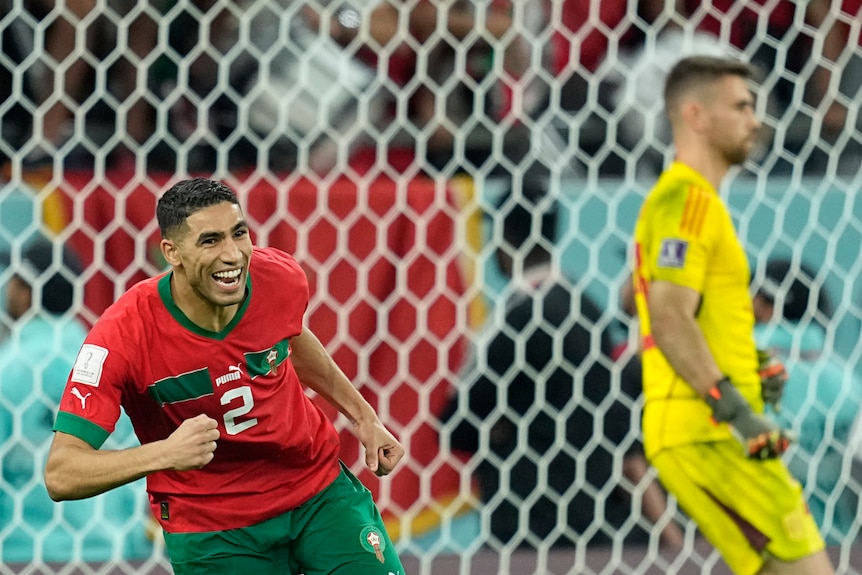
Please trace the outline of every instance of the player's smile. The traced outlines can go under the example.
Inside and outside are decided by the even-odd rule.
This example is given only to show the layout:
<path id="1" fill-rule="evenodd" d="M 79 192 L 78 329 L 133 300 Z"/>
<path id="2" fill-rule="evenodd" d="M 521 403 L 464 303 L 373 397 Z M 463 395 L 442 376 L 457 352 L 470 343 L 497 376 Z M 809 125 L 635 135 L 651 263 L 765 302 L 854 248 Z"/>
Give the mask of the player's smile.
<path id="1" fill-rule="evenodd" d="M 215 281 L 219 285 L 230 290 L 233 290 L 242 285 L 243 272 L 244 268 L 235 268 L 230 270 L 216 272 L 212 274 L 212 277 Z"/>

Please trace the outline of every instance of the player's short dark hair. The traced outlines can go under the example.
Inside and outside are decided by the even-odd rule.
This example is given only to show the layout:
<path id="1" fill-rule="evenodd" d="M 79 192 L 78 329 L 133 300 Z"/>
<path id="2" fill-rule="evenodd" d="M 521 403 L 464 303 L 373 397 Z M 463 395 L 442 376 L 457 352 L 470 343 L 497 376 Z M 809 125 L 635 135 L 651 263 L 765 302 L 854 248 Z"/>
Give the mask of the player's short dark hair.
<path id="1" fill-rule="evenodd" d="M 699 55 L 684 58 L 675 64 L 668 74 L 665 82 L 664 97 L 665 107 L 668 112 L 675 110 L 681 96 L 691 88 L 709 84 L 725 76 L 737 76 L 747 80 L 756 81 L 758 73 L 755 67 L 745 62 L 731 58 Z"/>
<path id="2" fill-rule="evenodd" d="M 162 237 L 166 237 L 179 227 L 184 225 L 188 217 L 199 210 L 224 202 L 228 202 L 239 205 L 238 199 L 234 191 L 223 183 L 205 178 L 193 178 L 178 182 L 165 192 L 158 202 L 156 212 L 158 223 Z"/>

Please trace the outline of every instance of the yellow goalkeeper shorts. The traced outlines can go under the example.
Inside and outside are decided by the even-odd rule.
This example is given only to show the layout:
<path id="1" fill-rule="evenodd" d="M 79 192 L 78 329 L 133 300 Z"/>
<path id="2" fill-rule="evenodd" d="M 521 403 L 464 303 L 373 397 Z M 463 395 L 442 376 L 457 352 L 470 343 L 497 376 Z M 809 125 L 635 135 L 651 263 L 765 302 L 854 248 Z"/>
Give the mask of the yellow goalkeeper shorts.
<path id="1" fill-rule="evenodd" d="M 663 484 L 677 499 L 682 509 L 694 520 L 705 537 L 717 548 L 732 571 L 738 575 L 753 575 L 759 572 L 768 555 L 789 563 L 824 549 L 825 545 L 802 494 L 802 487 L 791 475 L 781 460 L 756 461 L 747 458 L 738 442 L 730 440 L 676 447 L 663 450 L 654 456 L 652 462 Z"/>

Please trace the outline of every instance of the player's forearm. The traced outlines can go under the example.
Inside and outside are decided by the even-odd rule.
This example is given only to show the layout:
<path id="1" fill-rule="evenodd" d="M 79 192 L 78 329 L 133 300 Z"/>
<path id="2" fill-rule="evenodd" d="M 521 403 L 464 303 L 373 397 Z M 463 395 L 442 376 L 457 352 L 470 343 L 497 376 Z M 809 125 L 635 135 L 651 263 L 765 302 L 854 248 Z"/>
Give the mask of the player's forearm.
<path id="1" fill-rule="evenodd" d="M 303 384 L 317 393 L 344 415 L 355 425 L 362 421 L 377 418 L 374 410 L 362 396 L 349 379 L 341 370 L 313 333 L 306 329 L 300 336 L 294 337 L 291 343 L 292 351 L 292 362 L 299 378 Z"/>
<path id="2" fill-rule="evenodd" d="M 709 391 L 723 376 L 712 355 L 701 331 L 694 318 L 682 313 L 671 312 L 653 318 L 652 328 L 655 342 L 675 371 L 702 396 L 706 395 Z"/>
<path id="3" fill-rule="evenodd" d="M 65 445 L 52 449 L 46 464 L 44 479 L 48 493 L 54 501 L 81 499 L 97 495 L 141 478 L 151 473 L 168 467 L 161 447 L 162 441 L 123 450 L 100 450 L 74 445 Z"/>
<path id="4" fill-rule="evenodd" d="M 319 393 L 341 413 L 345 415 L 354 426 L 366 421 L 373 421 L 377 420 L 376 412 L 338 367 L 334 363 L 329 375 L 321 379 L 319 385 L 310 387 Z"/>

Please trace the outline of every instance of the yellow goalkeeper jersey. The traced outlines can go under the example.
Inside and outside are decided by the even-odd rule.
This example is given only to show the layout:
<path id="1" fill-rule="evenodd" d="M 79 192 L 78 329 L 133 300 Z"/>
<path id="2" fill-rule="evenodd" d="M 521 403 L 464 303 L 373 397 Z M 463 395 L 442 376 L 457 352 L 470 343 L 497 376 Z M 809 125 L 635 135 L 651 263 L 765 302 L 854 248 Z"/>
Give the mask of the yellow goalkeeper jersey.
<path id="1" fill-rule="evenodd" d="M 642 206 L 635 229 L 635 295 L 640 321 L 645 403 L 643 425 L 645 447 L 648 457 L 667 447 L 730 438 L 728 425 L 713 423 L 709 406 L 672 368 L 654 341 L 646 301 L 650 283 L 657 280 L 666 281 L 693 289 L 702 294 L 696 320 L 721 371 L 728 376 L 757 412 L 763 411 L 753 330 L 754 318 L 749 290 L 750 272 L 745 253 L 739 241 L 729 212 L 714 187 L 692 168 L 676 161 L 663 173 Z"/>

